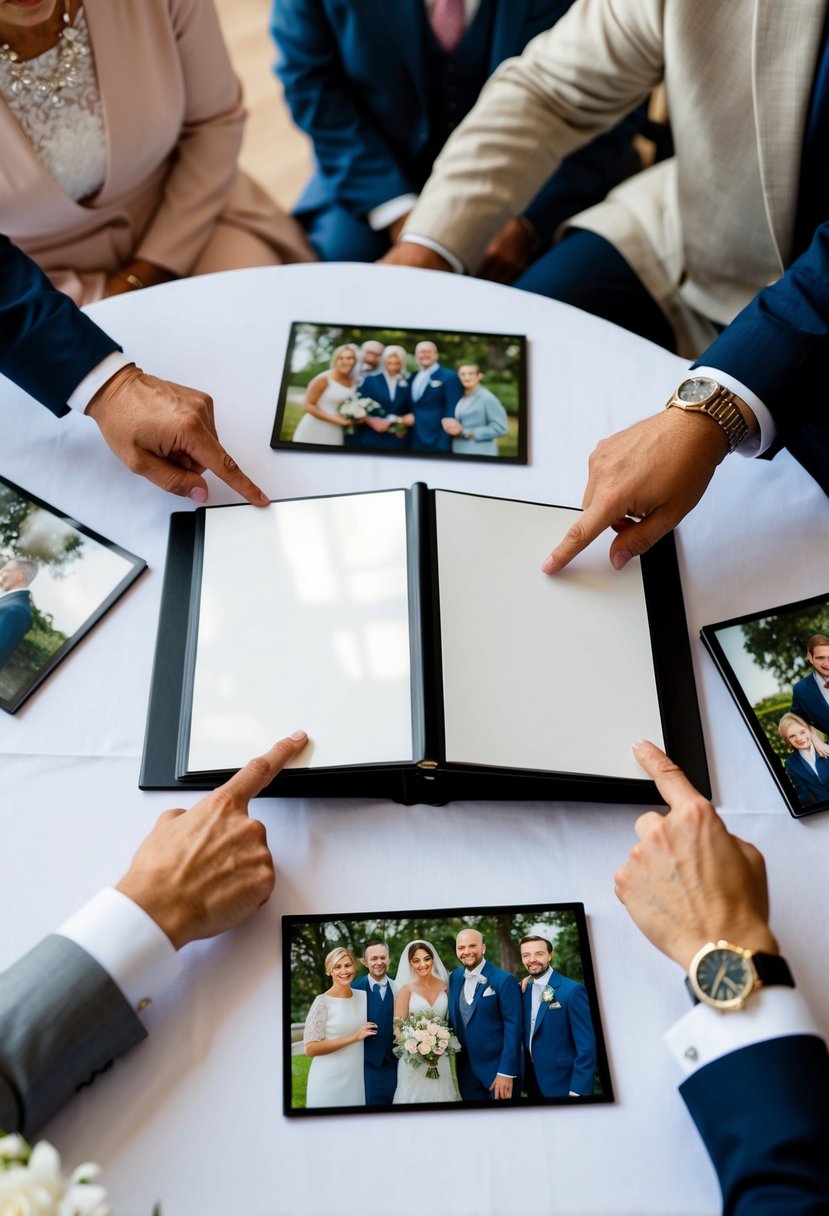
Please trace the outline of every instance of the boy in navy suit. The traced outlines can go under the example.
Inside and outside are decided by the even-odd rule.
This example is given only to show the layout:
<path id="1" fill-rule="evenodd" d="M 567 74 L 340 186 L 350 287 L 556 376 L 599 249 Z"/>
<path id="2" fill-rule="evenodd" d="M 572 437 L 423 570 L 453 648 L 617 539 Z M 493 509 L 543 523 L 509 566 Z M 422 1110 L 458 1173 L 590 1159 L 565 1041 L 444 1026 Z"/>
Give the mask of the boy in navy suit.
<path id="1" fill-rule="evenodd" d="M 813 671 L 794 685 L 792 696 L 792 712 L 803 718 L 810 724 L 825 733 L 829 734 L 829 667 L 829 637 L 822 634 L 815 634 L 808 639 L 806 658 Z"/>
<path id="2" fill-rule="evenodd" d="M 592 1095 L 597 1058 L 595 1037 L 585 985 L 568 978 L 553 970 L 553 946 L 548 939 L 540 935 L 528 935 L 521 939 L 519 947 L 522 962 L 530 979 L 523 992 L 523 1030 L 525 1078 L 524 1086 L 529 1097 L 534 1099 Z"/>

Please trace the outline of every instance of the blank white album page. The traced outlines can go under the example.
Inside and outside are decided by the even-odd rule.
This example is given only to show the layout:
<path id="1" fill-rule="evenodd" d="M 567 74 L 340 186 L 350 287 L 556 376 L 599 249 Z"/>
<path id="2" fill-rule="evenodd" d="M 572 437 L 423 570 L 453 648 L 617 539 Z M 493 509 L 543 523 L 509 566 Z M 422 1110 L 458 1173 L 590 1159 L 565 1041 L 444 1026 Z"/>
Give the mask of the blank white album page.
<path id="1" fill-rule="evenodd" d="M 264 509 L 242 506 L 206 510 L 188 769 L 190 773 L 237 768 L 297 728 L 307 730 L 311 743 L 294 764 L 298 767 L 346 766 L 412 760 L 412 735 L 406 539 L 406 492 L 390 492 L 277 502 Z"/>
<path id="2" fill-rule="evenodd" d="M 640 564 L 635 560 L 619 573 L 609 565 L 607 535 L 595 542 L 564 572 L 551 578 L 540 571 L 541 562 L 581 512 L 567 509 L 439 491 L 435 492 L 446 752 L 447 761 L 509 768 L 640 779 L 644 775 L 630 752 L 633 740 L 647 737 L 662 746 L 661 724 Z"/>

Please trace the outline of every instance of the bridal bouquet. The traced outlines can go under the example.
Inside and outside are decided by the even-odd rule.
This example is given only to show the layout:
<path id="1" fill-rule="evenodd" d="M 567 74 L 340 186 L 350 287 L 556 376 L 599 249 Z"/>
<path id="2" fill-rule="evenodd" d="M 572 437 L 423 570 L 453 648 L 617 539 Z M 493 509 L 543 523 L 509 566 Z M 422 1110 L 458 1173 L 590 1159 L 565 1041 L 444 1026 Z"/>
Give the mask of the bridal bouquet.
<path id="1" fill-rule="evenodd" d="M 394 1026 L 399 1038 L 398 1044 L 393 1048 L 394 1054 L 416 1069 L 425 1064 L 427 1078 L 438 1080 L 438 1062 L 442 1056 L 452 1057 L 461 1049 L 460 1043 L 446 1020 L 431 1011 L 410 1015 L 406 1019 L 394 1019 Z"/>
<path id="2" fill-rule="evenodd" d="M 354 434 L 356 429 L 353 423 L 360 421 L 370 415 L 382 412 L 377 402 L 356 392 L 345 398 L 338 406 L 338 412 L 340 416 L 351 421 L 352 425 L 346 428 L 347 434 Z"/>
<path id="3" fill-rule="evenodd" d="M 0 1213 L 24 1216 L 110 1216 L 110 1208 L 105 1204 L 106 1190 L 93 1181 L 100 1172 L 99 1167 L 91 1162 L 80 1165 L 67 1180 L 62 1176 L 60 1158 L 54 1146 L 42 1140 L 31 1149 L 22 1136 L 0 1134 Z"/>

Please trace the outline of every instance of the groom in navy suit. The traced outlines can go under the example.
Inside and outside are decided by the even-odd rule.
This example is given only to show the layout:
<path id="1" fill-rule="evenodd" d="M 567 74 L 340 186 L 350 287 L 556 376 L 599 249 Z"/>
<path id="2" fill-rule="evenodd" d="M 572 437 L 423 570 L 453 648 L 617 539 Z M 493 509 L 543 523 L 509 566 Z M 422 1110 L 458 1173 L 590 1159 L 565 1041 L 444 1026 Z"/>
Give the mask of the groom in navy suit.
<path id="1" fill-rule="evenodd" d="M 415 358 L 420 368 L 411 380 L 410 393 L 414 424 L 411 435 L 411 450 L 417 451 L 451 452 L 451 438 L 442 428 L 442 419 L 454 416 L 455 406 L 462 393 L 460 381 L 456 372 L 441 368 L 439 362 L 439 350 L 433 341 L 422 341 L 415 347 Z"/>
<path id="2" fill-rule="evenodd" d="M 394 1039 L 393 1034 L 394 1000 L 395 994 L 392 980 L 388 977 L 389 957 L 388 947 L 382 940 L 374 939 L 365 944 L 360 962 L 367 968 L 367 974 L 354 981 L 350 987 L 367 991 L 367 1020 L 376 1024 L 377 1033 L 363 1040 L 364 1056 L 364 1074 L 366 1106 L 391 1105 L 396 1088 L 398 1059 L 393 1054 Z"/>
<path id="3" fill-rule="evenodd" d="M 466 1101 L 489 1099 L 508 1100 L 519 1097 L 521 1069 L 521 1029 L 522 1013 L 520 988 L 514 976 L 485 960 L 485 941 L 478 930 L 468 929 L 457 934 L 456 954 L 463 965 L 452 972 L 449 979 L 449 1019 L 462 1048 L 456 1057 L 457 1078 L 462 1099 Z"/>
<path id="4" fill-rule="evenodd" d="M 813 671 L 794 685 L 792 697 L 792 712 L 798 715 L 822 732 L 829 734 L 829 687 L 829 637 L 822 634 L 814 634 L 807 640 L 807 659 Z"/>
<path id="5" fill-rule="evenodd" d="M 20 642 L 32 626 L 33 619 L 31 607 L 31 597 L 28 588 L 34 577 L 36 570 L 34 563 L 19 559 L 10 559 L 0 571 L 0 670 L 4 667 Z"/>
<path id="6" fill-rule="evenodd" d="M 525 1075 L 524 1086 L 529 1097 L 534 1099 L 592 1095 L 597 1060 L 596 1043 L 586 988 L 581 984 L 553 970 L 553 948 L 550 940 L 538 935 L 528 935 L 521 939 L 519 947 L 522 962 L 530 978 L 523 994 L 523 1029 Z"/>

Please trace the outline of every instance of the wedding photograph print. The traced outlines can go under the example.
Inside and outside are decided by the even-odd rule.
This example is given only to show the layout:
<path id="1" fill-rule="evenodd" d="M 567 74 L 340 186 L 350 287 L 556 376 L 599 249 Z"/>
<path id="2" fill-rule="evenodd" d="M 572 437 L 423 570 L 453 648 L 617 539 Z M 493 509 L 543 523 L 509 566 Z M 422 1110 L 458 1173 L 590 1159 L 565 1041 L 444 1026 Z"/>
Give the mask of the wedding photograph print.
<path id="1" fill-rule="evenodd" d="M 146 567 L 145 562 L 0 476 L 0 709 L 14 713 Z"/>
<path id="2" fill-rule="evenodd" d="M 829 808 L 829 594 L 704 627 L 702 635 L 740 709 L 793 816 L 797 817 Z"/>
<path id="3" fill-rule="evenodd" d="M 392 1113 L 416 1108 L 428 1110 L 606 1103 L 614 1101 L 582 903 L 520 906 L 309 917 L 283 917 L 284 995 L 284 1113 L 289 1116 L 346 1113 Z"/>
<path id="4" fill-rule="evenodd" d="M 475 459 L 527 463 L 526 340 L 523 336 L 456 332 L 345 324 L 293 322 L 291 330 L 271 443 L 273 448 L 387 455 L 414 455 L 455 459 Z"/>

